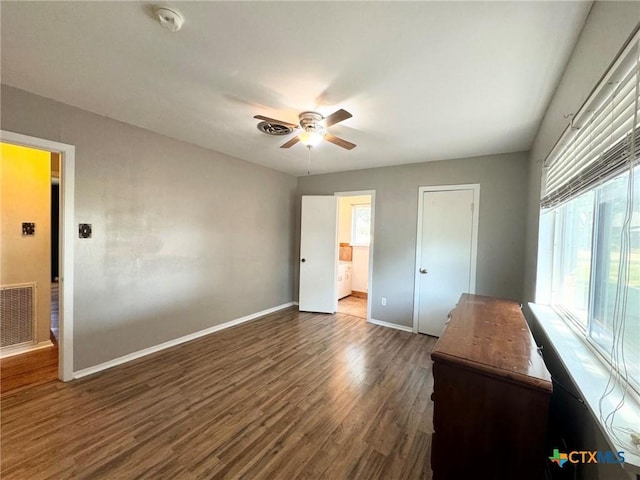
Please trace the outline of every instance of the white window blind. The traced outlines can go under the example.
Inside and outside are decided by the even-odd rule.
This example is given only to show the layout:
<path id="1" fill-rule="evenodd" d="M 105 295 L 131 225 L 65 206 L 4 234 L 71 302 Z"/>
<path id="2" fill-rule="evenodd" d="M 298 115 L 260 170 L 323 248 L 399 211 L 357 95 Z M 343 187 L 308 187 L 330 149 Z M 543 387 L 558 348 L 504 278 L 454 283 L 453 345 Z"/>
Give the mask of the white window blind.
<path id="1" fill-rule="evenodd" d="M 636 33 L 578 113 L 573 118 L 571 123 L 545 161 L 545 174 L 541 204 L 542 208 L 554 207 L 586 191 L 630 166 L 640 152 L 640 135 L 638 125 L 640 121 L 640 58 L 640 34 Z"/>
<path id="2" fill-rule="evenodd" d="M 630 392 L 640 393 L 640 205 L 640 36 L 638 28 L 582 107 L 576 114 L 545 162 L 545 172 L 542 200 L 541 231 L 548 236 L 542 243 L 553 251 L 540 252 L 539 263 L 544 265 L 538 278 L 539 291 L 546 291 L 550 302 L 562 318 L 576 325 L 586 341 L 609 366 L 609 378 L 598 403 L 597 415 L 609 438 L 626 451 L 640 452 L 638 446 L 629 439 L 638 434 L 636 425 L 627 425 L 623 419 L 615 419 Z"/>

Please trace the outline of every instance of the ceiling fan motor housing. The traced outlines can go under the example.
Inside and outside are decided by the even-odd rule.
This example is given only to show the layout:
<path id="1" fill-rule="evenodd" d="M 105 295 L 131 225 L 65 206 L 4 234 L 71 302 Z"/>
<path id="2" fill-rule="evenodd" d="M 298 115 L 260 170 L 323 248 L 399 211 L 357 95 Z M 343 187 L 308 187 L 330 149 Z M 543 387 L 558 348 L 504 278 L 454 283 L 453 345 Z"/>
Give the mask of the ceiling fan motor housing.
<path id="1" fill-rule="evenodd" d="M 309 132 L 317 132 L 321 133 L 325 130 L 321 122 L 325 118 L 317 112 L 307 111 L 303 112 L 299 115 L 299 121 L 300 125 L 304 131 Z"/>

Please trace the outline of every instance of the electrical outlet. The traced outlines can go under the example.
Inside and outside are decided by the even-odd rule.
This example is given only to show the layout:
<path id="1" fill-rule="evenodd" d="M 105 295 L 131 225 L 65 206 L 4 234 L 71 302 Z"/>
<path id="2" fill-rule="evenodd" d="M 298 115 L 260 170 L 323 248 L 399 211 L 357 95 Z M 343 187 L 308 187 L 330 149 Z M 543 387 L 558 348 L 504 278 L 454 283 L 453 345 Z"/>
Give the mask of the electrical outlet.
<path id="1" fill-rule="evenodd" d="M 381 304 L 382 306 L 386 306 L 387 304 L 387 298 L 385 297 L 381 297 Z"/>
<path id="2" fill-rule="evenodd" d="M 79 238 L 83 239 L 90 238 L 91 238 L 92 234 L 92 228 L 91 224 L 79 224 Z"/>

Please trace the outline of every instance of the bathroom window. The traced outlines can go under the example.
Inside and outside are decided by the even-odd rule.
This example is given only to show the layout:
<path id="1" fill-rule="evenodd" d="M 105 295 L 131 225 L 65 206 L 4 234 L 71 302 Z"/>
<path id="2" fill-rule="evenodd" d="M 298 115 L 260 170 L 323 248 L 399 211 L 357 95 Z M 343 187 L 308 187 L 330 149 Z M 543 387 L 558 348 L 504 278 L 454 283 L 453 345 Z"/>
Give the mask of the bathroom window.
<path id="1" fill-rule="evenodd" d="M 352 227 L 351 246 L 369 246 L 371 234 L 371 205 L 352 205 Z"/>

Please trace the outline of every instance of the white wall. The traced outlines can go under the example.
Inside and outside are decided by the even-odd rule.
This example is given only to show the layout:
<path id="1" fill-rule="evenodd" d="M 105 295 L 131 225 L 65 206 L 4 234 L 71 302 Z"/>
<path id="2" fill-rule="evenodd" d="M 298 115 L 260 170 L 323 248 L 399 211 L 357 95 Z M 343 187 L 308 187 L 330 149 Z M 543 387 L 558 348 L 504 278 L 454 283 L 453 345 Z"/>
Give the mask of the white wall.
<path id="1" fill-rule="evenodd" d="M 359 292 L 368 293 L 369 252 L 369 247 L 361 246 L 354 246 L 353 249 L 352 274 L 352 290 Z"/>
<path id="2" fill-rule="evenodd" d="M 350 197 L 339 197 L 338 201 L 339 203 L 338 237 L 338 243 L 351 243 L 351 220 L 352 214 Z"/>
<path id="3" fill-rule="evenodd" d="M 297 178 L 186 143 L 3 85 L 1 129 L 70 144 L 76 146 L 75 223 L 92 223 L 93 239 L 75 239 L 74 370 L 84 369 L 234 319 L 292 301 L 295 209 Z"/>

